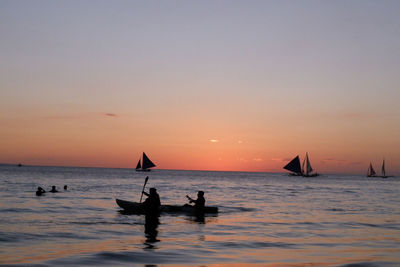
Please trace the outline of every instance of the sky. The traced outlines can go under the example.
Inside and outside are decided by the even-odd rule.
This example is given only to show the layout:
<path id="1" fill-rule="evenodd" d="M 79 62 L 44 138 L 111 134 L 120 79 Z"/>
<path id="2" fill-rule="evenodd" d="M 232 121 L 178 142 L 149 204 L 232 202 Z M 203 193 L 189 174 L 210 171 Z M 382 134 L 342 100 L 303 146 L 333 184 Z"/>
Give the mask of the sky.
<path id="1" fill-rule="evenodd" d="M 282 166 L 298 154 L 302 159 L 307 151 L 313 166 L 318 173 L 344 173 L 365 174 L 371 161 L 377 171 L 385 158 L 387 174 L 400 175 L 400 1 L 350 1 L 45 1 L 0 1 L 0 162 L 13 164 L 134 168 L 142 152 L 146 153 L 159 169 L 283 172 Z"/>

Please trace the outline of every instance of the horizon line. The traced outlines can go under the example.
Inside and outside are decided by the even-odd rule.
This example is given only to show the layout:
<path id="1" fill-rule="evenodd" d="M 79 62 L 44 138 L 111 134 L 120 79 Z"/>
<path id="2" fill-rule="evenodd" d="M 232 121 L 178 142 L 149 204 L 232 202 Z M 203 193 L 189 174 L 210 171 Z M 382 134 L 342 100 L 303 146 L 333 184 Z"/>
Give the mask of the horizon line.
<path id="1" fill-rule="evenodd" d="M 38 165 L 32 164 L 12 163 L 8 163 L 0 162 L 0 166 L 3 165 L 21 167 L 48 167 L 71 168 L 88 168 L 111 169 L 118 169 L 135 170 L 135 167 L 127 168 L 129 167 L 115 167 L 93 166 L 82 166 L 60 165 Z M 266 171 L 240 171 L 222 170 L 218 170 L 184 169 L 152 169 L 152 171 L 158 170 L 177 171 L 193 171 L 216 172 L 227 172 L 258 173 L 262 173 L 283 174 L 288 174 L 289 176 L 289 172 Z M 363 174 L 359 174 L 343 173 L 340 172 L 336 173 L 329 172 L 325 173 L 319 173 L 319 175 L 356 175 L 363 176 Z M 396 177 L 396 174 L 392 175 Z"/>

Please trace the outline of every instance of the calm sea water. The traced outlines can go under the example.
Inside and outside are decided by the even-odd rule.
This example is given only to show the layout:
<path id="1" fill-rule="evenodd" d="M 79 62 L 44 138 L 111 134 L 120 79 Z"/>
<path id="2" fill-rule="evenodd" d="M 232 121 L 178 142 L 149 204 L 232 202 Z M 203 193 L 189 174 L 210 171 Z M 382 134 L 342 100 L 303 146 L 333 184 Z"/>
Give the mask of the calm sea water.
<path id="1" fill-rule="evenodd" d="M 35 265 L 45 266 L 64 265 L 142 266 L 146 265 L 217 266 L 249 266 L 287 265 L 296 266 L 312 265 L 319 266 L 338 266 L 356 264 L 371 266 L 400 266 L 400 180 L 396 177 L 385 179 L 338 175 L 325 175 L 314 178 L 291 177 L 284 174 L 156 170 L 149 173 L 140 173 L 127 169 L 82 168 L 17 166 L 2 165 L 0 171 L 0 264 Z M 145 216 L 122 214 L 115 202 L 115 198 L 138 201 L 146 174 L 150 176 L 148 187 L 156 187 L 164 204 L 186 204 L 185 194 L 195 197 L 198 190 L 205 190 L 206 204 L 220 206 L 220 213 L 216 216 L 206 216 L 204 220 L 186 215 L 162 215 L 158 226 L 151 239 L 145 233 Z M 47 191 L 55 184 L 61 193 L 48 193 L 40 197 L 35 196 L 36 187 L 41 186 Z M 69 188 L 68 192 L 61 189 L 65 183 Z"/>

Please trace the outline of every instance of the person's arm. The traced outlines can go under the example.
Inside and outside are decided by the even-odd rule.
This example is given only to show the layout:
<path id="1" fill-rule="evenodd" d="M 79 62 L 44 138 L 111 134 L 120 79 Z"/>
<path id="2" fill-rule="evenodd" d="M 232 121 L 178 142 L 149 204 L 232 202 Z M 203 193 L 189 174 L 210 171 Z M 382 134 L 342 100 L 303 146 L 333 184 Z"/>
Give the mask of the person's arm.
<path id="1" fill-rule="evenodd" d="M 189 203 L 192 203 L 196 201 L 194 200 L 190 197 L 187 195 L 186 194 L 187 199 L 188 197 Z"/>
<path id="2" fill-rule="evenodd" d="M 147 193 L 144 191 L 142 191 L 143 194 L 147 196 L 149 196 L 149 193 Z"/>

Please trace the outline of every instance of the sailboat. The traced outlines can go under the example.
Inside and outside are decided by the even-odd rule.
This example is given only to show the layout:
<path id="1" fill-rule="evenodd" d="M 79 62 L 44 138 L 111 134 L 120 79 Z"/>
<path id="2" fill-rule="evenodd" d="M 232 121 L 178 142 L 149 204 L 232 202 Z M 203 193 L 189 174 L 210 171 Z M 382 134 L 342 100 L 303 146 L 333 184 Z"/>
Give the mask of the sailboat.
<path id="1" fill-rule="evenodd" d="M 293 176 L 313 177 L 320 175 L 319 174 L 314 172 L 309 160 L 308 153 L 306 153 L 306 156 L 304 160 L 303 159 L 302 168 L 300 165 L 300 160 L 298 155 L 293 159 L 286 165 L 283 168 L 292 172 L 289 174 Z"/>
<path id="2" fill-rule="evenodd" d="M 371 161 L 367 171 L 367 177 L 375 177 L 376 175 L 376 173 L 373 167 Z"/>
<path id="3" fill-rule="evenodd" d="M 142 160 L 142 162 L 140 158 L 139 160 L 135 169 L 137 170 L 135 171 L 149 171 L 152 169 L 149 169 L 156 166 L 147 156 L 143 151 Z"/>

